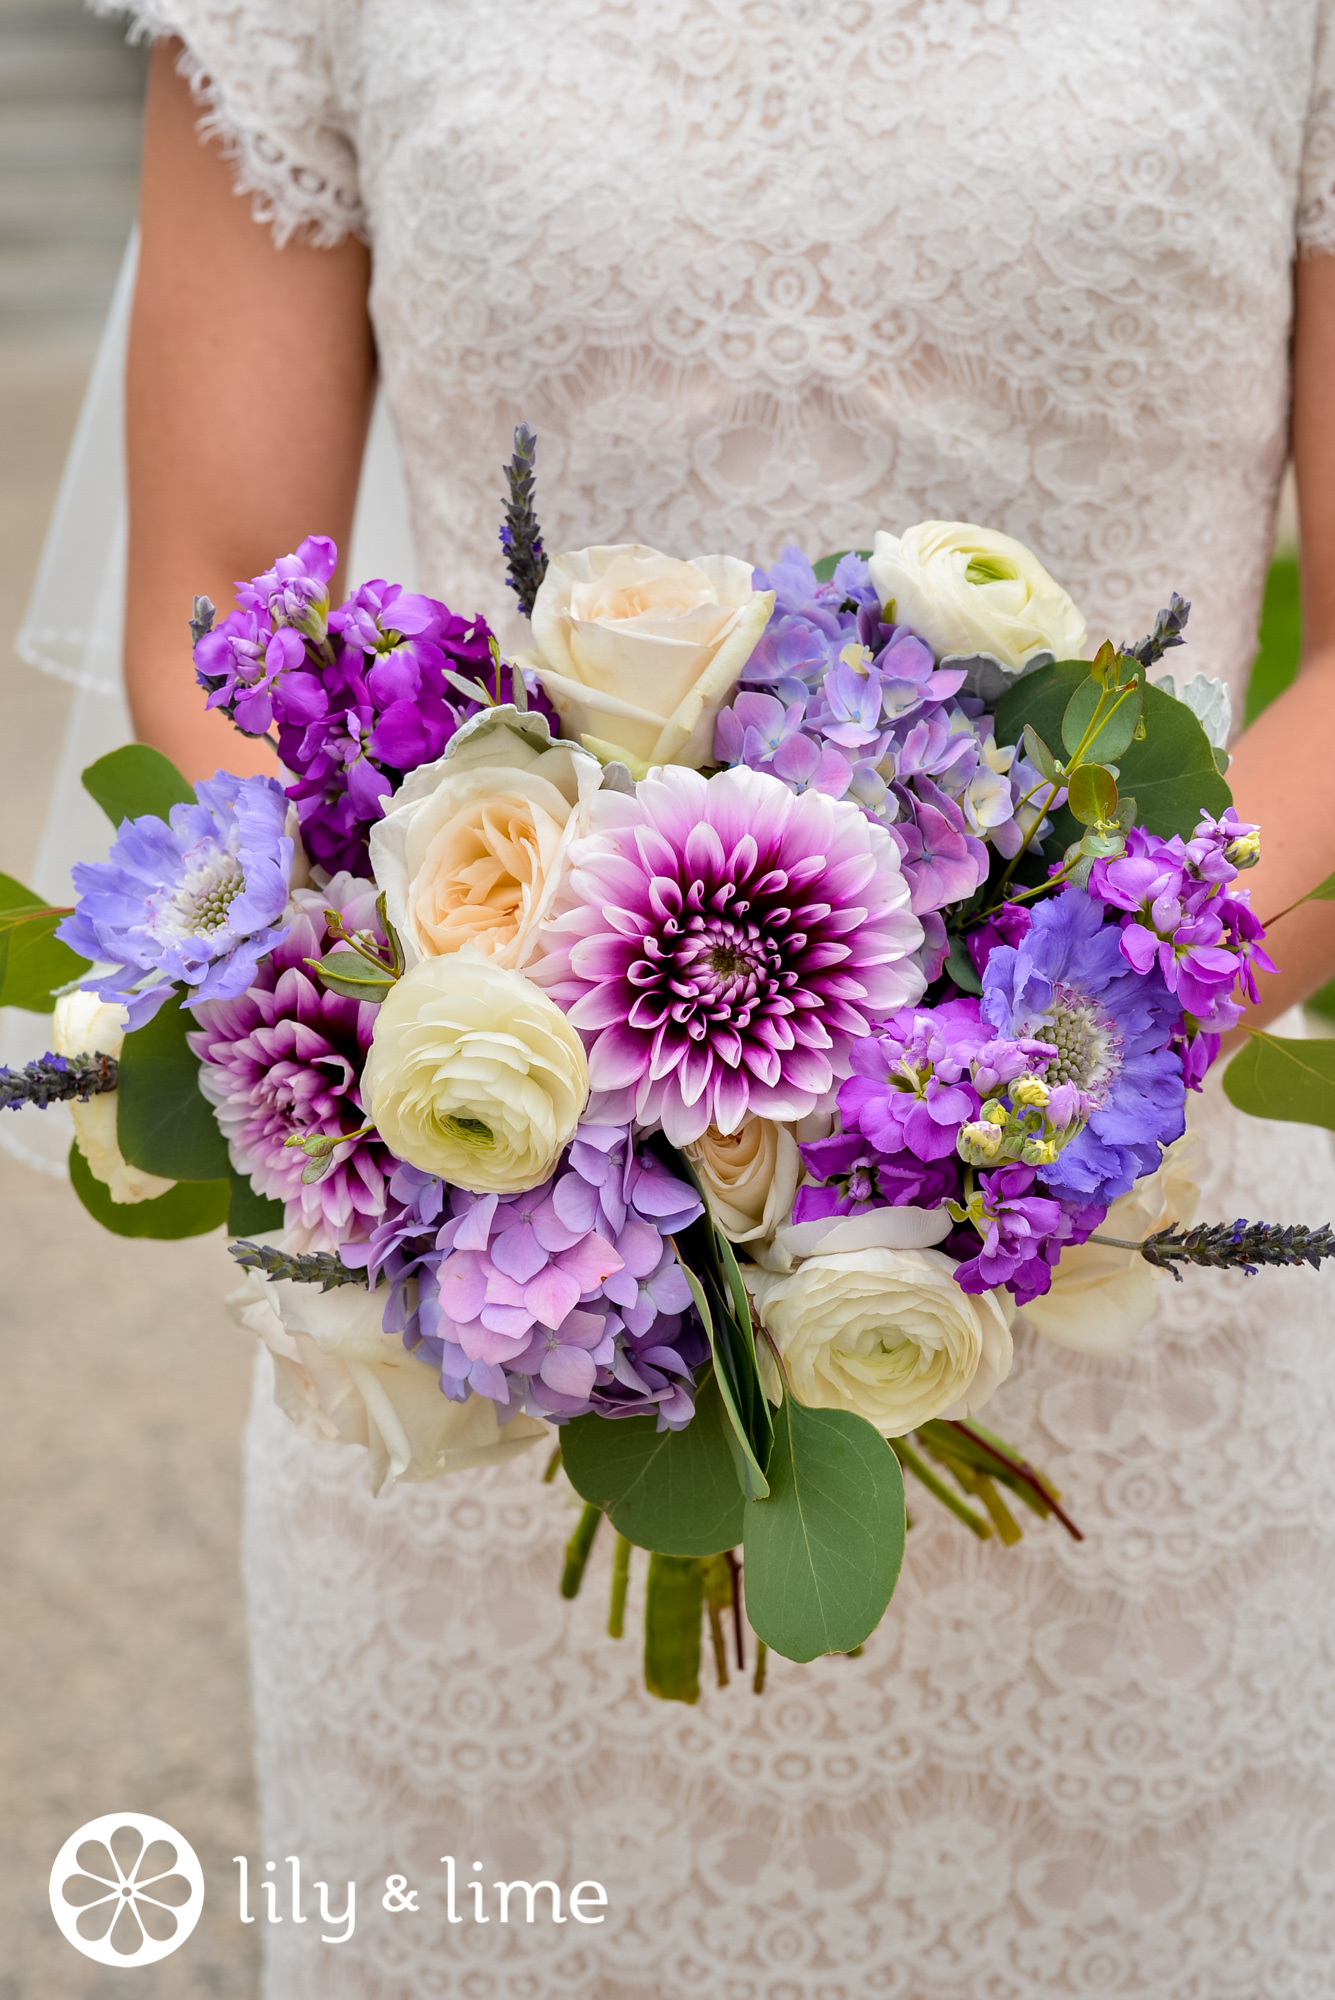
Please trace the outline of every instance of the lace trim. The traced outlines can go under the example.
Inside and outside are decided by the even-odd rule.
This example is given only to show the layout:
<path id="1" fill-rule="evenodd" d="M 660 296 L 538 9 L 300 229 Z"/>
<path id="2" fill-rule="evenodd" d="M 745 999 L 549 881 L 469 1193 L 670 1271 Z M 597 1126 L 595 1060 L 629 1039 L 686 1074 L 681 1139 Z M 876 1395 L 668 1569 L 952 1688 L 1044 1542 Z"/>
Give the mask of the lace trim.
<path id="1" fill-rule="evenodd" d="M 129 16 L 128 40 L 178 38 L 184 45 L 176 67 L 206 111 L 198 127 L 202 139 L 220 138 L 226 158 L 233 164 L 236 193 L 251 196 L 254 220 L 269 225 L 279 248 L 300 232 L 313 247 L 332 248 L 351 234 L 367 233 L 354 146 L 335 122 L 334 106 L 324 83 L 318 21 L 304 32 L 289 22 L 285 63 L 263 60 L 248 42 L 244 8 L 191 4 L 186 0 L 169 10 L 148 0 L 85 0 L 91 11 L 102 16 Z"/>

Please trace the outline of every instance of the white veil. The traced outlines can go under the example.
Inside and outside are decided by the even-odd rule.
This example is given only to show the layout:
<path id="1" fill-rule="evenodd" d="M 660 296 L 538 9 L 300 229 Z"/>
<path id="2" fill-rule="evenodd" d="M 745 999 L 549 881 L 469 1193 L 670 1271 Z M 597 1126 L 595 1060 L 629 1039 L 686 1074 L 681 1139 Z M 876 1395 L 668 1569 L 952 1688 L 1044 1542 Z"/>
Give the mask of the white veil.
<path id="1" fill-rule="evenodd" d="M 72 900 L 70 869 L 75 861 L 102 859 L 113 835 L 107 820 L 81 787 L 80 774 L 93 760 L 132 738 L 122 673 L 126 526 L 123 380 L 137 253 L 137 234 L 127 248 L 69 451 L 27 607 L 14 644 L 27 665 L 72 683 L 75 690 L 48 809 L 28 886 L 57 905 Z M 415 566 L 405 485 L 387 405 L 378 397 L 365 456 L 346 574 L 356 582 L 379 575 L 415 588 Z M 73 1128 L 63 1106 L 39 1111 L 28 1107 L 2 1114 L 0 1144 L 32 1166 L 63 1177 Z M 50 1048 L 49 1021 L 31 1012 L 0 1009 L 0 1064 L 19 1065 Z"/>

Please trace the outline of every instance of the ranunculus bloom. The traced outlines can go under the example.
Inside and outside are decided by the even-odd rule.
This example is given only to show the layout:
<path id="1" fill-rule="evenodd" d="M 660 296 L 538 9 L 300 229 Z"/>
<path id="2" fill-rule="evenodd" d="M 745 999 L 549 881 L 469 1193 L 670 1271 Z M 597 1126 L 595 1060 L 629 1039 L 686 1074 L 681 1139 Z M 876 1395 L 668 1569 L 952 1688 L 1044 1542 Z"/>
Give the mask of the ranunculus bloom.
<path id="1" fill-rule="evenodd" d="M 404 972 L 380 1007 L 362 1080 L 363 1101 L 383 1141 L 399 1159 L 474 1193 L 526 1192 L 546 1179 L 573 1135 L 588 1095 L 588 1068 L 580 1038 L 560 1010 L 521 973 L 499 967 L 469 946 L 449 955 L 425 960 Z"/>
<path id="2" fill-rule="evenodd" d="M 869 567 L 888 619 L 907 624 L 931 646 L 936 657 L 987 655 L 999 663 L 1003 679 L 1044 657 L 1070 658 L 1078 655 L 1085 638 L 1085 621 L 1072 601 L 1024 545 L 996 531 L 968 524 L 930 521 L 908 529 L 902 537 L 877 532 Z"/>
<path id="3" fill-rule="evenodd" d="M 581 740 L 604 756 L 624 758 L 635 772 L 670 761 L 697 768 L 713 755 L 716 717 L 765 628 L 774 602 L 773 591 L 756 592 L 750 563 L 717 554 L 682 562 L 641 544 L 598 547 L 551 557 L 531 615 L 535 653 L 523 663 L 533 665 L 561 718 L 563 733 Z"/>
<path id="4" fill-rule="evenodd" d="M 1123 1355 L 1153 1314 L 1158 1284 L 1167 1274 L 1151 1266 L 1136 1250 L 1119 1249 L 1102 1242 L 1090 1241 L 1063 1249 L 1046 1293 L 1023 1304 L 1023 1313 L 1041 1335 L 1059 1345 L 1112 1359 Z M 1168 1148 L 1158 1171 L 1136 1182 L 1131 1191 L 1112 1204 L 1096 1234 L 1136 1242 L 1174 1223 L 1189 1226 L 1195 1218 L 1200 1192 L 1193 1178 L 1199 1146 L 1190 1133 Z"/>
<path id="5" fill-rule="evenodd" d="M 468 943 L 501 966 L 521 967 L 530 955 L 560 879 L 570 839 L 586 830 L 589 804 L 602 782 L 598 760 L 565 742 L 552 743 L 545 717 L 505 708 L 484 713 L 458 731 L 441 758 L 412 772 L 389 803 L 385 818 L 371 828 L 371 865 L 409 962 L 453 952 Z"/>
<path id="6" fill-rule="evenodd" d="M 737 1244 L 768 1238 L 789 1217 L 803 1167 L 792 1126 L 752 1114 L 733 1133 L 723 1134 L 713 1125 L 684 1149 L 704 1187 L 713 1219 L 725 1236 Z"/>
<path id="7" fill-rule="evenodd" d="M 981 1408 L 1011 1369 L 1012 1344 L 1006 1312 L 992 1292 L 969 1298 L 956 1284 L 952 1259 L 938 1251 L 867 1248 L 810 1254 L 787 1275 L 747 1269 L 747 1278 L 760 1318 L 782 1356 L 796 1399 L 809 1406 L 845 1409 L 868 1420 L 884 1437 L 901 1436 L 932 1419 L 967 1417 Z M 854 1218 L 854 1227 L 875 1218 Z"/>
<path id="8" fill-rule="evenodd" d="M 134 1204 L 160 1196 L 177 1183 L 148 1173 L 124 1161 L 117 1139 L 118 1091 L 98 1093 L 86 1101 L 70 1100 L 76 1143 L 94 1178 L 107 1186 L 112 1202 Z M 93 992 L 79 989 L 59 997 L 54 1010 L 51 1045 L 54 1053 L 64 1057 L 100 1053 L 119 1058 L 126 1029 L 127 1010 L 123 1005 L 101 1001 Z"/>
<path id="9" fill-rule="evenodd" d="M 226 1300 L 231 1317 L 266 1343 L 274 1358 L 276 1403 L 304 1438 L 366 1446 L 372 1490 L 377 1494 L 386 1481 L 422 1482 L 454 1471 L 505 1462 L 549 1434 L 545 1422 L 517 1413 L 502 1426 L 495 1403 L 479 1395 L 458 1403 L 442 1395 L 437 1369 L 407 1352 L 399 1335 L 382 1331 L 382 1315 L 390 1294 L 388 1286 L 370 1293 L 356 1284 L 322 1292 L 319 1286 L 270 1280 L 253 1271 Z"/>

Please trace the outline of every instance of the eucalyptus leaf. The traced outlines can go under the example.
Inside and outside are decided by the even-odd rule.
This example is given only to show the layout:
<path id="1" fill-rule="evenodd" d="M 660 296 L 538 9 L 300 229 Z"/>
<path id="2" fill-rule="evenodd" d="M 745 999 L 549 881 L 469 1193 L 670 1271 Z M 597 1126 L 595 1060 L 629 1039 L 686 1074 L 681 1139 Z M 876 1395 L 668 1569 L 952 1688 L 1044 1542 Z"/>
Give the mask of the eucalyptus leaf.
<path id="1" fill-rule="evenodd" d="M 303 962 L 313 969 L 324 986 L 338 995 L 373 1004 L 382 1002 L 396 982 L 396 975 L 385 968 L 377 967 L 355 950 L 343 949 L 329 953 L 319 960 L 308 959 Z"/>
<path id="2" fill-rule="evenodd" d="M 1301 904 L 1315 900 L 1326 901 L 1335 901 L 1335 872 L 1325 878 L 1321 883 L 1308 892 L 1291 907 L 1296 908 Z"/>
<path id="3" fill-rule="evenodd" d="M 1228 1064 L 1223 1076 L 1224 1092 L 1237 1109 L 1255 1117 L 1335 1128 L 1335 1039 L 1286 1039 L 1255 1031 Z"/>
<path id="4" fill-rule="evenodd" d="M 69 1163 L 70 1181 L 82 1205 L 102 1227 L 119 1236 L 143 1239 L 173 1240 L 207 1233 L 221 1226 L 228 1218 L 230 1188 L 227 1181 L 181 1183 L 153 1199 L 136 1203 L 113 1203 L 107 1186 L 94 1178 L 77 1146 L 71 1148 Z"/>
<path id="5" fill-rule="evenodd" d="M 1071 775 L 1068 786 L 1068 806 L 1075 819 L 1087 826 L 1110 820 L 1115 814 L 1118 802 L 1117 785 L 1109 772 L 1100 764 L 1081 764 Z"/>
<path id="6" fill-rule="evenodd" d="M 253 1188 L 249 1178 L 233 1169 L 230 1174 L 230 1198 L 227 1213 L 229 1237 L 251 1239 L 266 1232 L 282 1229 L 286 1212 L 282 1202 L 258 1194 Z"/>
<path id="7" fill-rule="evenodd" d="M 44 1014 L 51 1012 L 56 992 L 89 971 L 90 963 L 53 936 L 68 911 L 53 908 L 13 878 L 0 874 L 0 1004 Z"/>
<path id="8" fill-rule="evenodd" d="M 227 1147 L 212 1108 L 199 1090 L 200 1062 L 187 1045 L 186 1035 L 196 1024 L 174 994 L 167 999 L 148 1023 L 125 1037 L 119 1061 L 117 1132 L 120 1149 L 126 1160 L 145 1171 L 180 1181 L 227 1181 L 231 1170 Z"/>
<path id="9" fill-rule="evenodd" d="M 124 820 L 150 815 L 167 821 L 172 806 L 179 803 L 195 803 L 195 792 L 169 758 L 147 744 L 134 743 L 113 751 L 86 768 L 81 775 L 84 787 L 117 828 Z"/>
<path id="10" fill-rule="evenodd" d="M 903 1556 L 905 1525 L 903 1478 L 897 1457 L 868 1422 L 844 1410 L 806 1408 L 787 1394 L 777 1415 L 769 1468 L 770 1498 L 746 1501 L 743 1541 L 747 1613 L 758 1636 L 783 1657 L 803 1661 L 831 1652 L 847 1652 L 862 1644 L 878 1624 L 893 1594 Z"/>
<path id="11" fill-rule="evenodd" d="M 1060 782 L 1061 774 L 1056 757 L 1031 725 L 1026 724 L 1023 731 L 1023 753 L 1046 780 L 1052 783 Z"/>
<path id="12" fill-rule="evenodd" d="M 1141 826 L 1166 837 L 1178 832 L 1189 839 L 1203 811 L 1218 817 L 1232 801 L 1230 790 L 1216 769 L 1212 749 L 1197 719 L 1184 704 L 1149 684 L 1142 689 L 1142 718 L 1146 727 L 1145 740 L 1133 741 L 1119 758 L 1121 791 L 1136 796 Z M 1056 662 L 1023 679 L 1003 695 L 996 710 L 997 742 L 1016 743 L 1028 722 L 1049 742 L 1060 737 L 1061 721 L 1073 692 L 1090 675 L 1087 661 Z M 1053 845 L 1060 850 L 1080 837 L 1079 825 L 1064 807 L 1054 817 Z"/>
<path id="13" fill-rule="evenodd" d="M 741 1540 L 744 1502 L 728 1440 L 728 1424 L 712 1368 L 697 1386 L 695 1418 L 681 1430 L 658 1433 L 651 1415 L 609 1420 L 593 1412 L 562 1425 L 562 1463 L 576 1491 L 587 1501 L 605 1508 L 616 1530 L 637 1546 L 675 1555 L 706 1556 L 734 1547 Z"/>
<path id="14" fill-rule="evenodd" d="M 1080 749 L 1082 762 L 1105 763 L 1120 757 L 1133 741 L 1141 713 L 1140 688 L 1134 683 L 1121 690 L 1102 687 L 1091 677 L 1079 683 L 1068 702 L 1062 718 L 1062 741 L 1069 758 Z M 1086 738 L 1101 704 L 1103 716 L 1093 734 Z"/>

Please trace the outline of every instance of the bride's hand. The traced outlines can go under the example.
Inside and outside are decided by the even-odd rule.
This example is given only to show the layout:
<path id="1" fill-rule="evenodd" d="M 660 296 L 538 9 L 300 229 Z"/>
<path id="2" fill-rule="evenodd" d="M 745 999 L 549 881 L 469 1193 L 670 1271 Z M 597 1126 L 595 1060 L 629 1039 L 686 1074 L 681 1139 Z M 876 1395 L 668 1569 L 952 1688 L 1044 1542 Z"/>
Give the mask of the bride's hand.
<path id="1" fill-rule="evenodd" d="M 270 751 L 206 710 L 194 677 L 187 627 L 194 593 L 211 595 L 221 617 L 232 605 L 234 580 L 261 572 L 309 533 L 326 533 L 346 547 L 374 387 L 376 354 L 367 310 L 370 252 L 354 238 L 326 251 L 296 240 L 276 249 L 268 225 L 252 220 L 250 197 L 233 192 L 233 169 L 216 142 L 201 143 L 196 129 L 202 109 L 175 68 L 181 44 L 164 40 L 153 51 L 146 111 L 141 208 L 142 243 L 127 370 L 127 446 L 130 516 L 125 675 L 136 733 L 168 754 L 192 780 L 223 766 L 242 774 L 276 767 Z"/>

